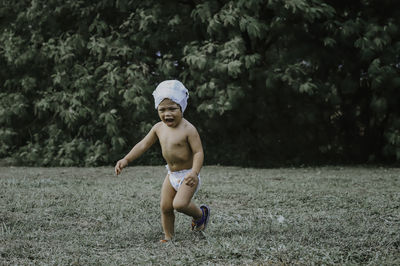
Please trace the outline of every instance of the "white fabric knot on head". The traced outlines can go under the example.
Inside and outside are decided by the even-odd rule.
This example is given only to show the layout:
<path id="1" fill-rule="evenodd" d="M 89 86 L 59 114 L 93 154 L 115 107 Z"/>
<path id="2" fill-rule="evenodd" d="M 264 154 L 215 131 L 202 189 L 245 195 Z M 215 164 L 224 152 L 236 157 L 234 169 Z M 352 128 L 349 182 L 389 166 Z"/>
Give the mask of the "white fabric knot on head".
<path id="1" fill-rule="evenodd" d="M 167 80 L 160 83 L 153 92 L 153 94 L 155 102 L 155 108 L 157 109 L 159 105 L 163 100 L 167 98 L 171 100 L 180 105 L 181 109 L 182 109 L 182 113 L 184 112 L 187 106 L 187 101 L 189 97 L 189 95 L 188 91 L 185 87 L 180 81 L 176 80 Z"/>

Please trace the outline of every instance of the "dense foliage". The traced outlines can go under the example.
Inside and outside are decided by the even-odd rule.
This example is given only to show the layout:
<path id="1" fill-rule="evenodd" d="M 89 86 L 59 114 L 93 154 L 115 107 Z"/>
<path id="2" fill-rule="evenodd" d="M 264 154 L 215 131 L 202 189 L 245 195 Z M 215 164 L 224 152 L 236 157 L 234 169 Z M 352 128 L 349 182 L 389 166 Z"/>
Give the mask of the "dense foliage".
<path id="1" fill-rule="evenodd" d="M 111 164 L 126 153 L 151 127 L 158 119 L 151 94 L 157 84 L 163 80 L 175 78 L 181 80 L 190 91 L 189 107 L 184 115 L 200 130 L 208 163 L 267 166 L 275 164 L 322 162 L 400 162 L 400 10 L 393 8 L 391 1 L 363 0 L 357 2 L 312 0 L 160 1 L 109 0 L 85 1 L 37 0 L 23 1 L 1 0 L 0 12 L 0 158 L 11 158 L 17 163 L 35 165 L 96 165 Z M 161 163 L 160 151 L 155 148 L 146 153 L 139 163 Z"/>

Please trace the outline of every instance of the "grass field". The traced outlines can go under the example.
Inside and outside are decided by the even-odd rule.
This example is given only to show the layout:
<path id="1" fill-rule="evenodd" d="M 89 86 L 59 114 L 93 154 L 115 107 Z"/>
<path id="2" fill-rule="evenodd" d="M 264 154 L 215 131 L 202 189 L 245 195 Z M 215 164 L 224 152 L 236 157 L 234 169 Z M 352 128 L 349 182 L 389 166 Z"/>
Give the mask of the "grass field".
<path id="1" fill-rule="evenodd" d="M 158 242 L 162 235 L 159 210 L 159 195 L 161 184 L 166 172 L 163 166 L 151 167 L 129 167 L 118 177 L 113 176 L 113 168 L 46 168 L 0 167 L 0 264 L 118 265 L 135 264 L 230 264 L 307 264 L 341 264 L 400 265 L 400 168 L 335 167 L 284 169 L 255 169 L 209 166 L 204 167 L 201 174 L 203 185 L 196 198 L 196 202 L 208 204 L 211 208 L 210 226 L 204 235 L 190 232 L 190 218 L 177 213 L 175 241 L 164 245 Z"/>

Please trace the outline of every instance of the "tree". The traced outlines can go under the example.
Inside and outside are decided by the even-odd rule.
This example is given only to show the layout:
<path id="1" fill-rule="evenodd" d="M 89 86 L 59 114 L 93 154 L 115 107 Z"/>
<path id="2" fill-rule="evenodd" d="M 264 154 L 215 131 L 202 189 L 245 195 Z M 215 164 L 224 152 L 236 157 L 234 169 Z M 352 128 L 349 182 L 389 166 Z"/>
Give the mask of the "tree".
<path id="1" fill-rule="evenodd" d="M 320 162 L 363 162 L 400 161 L 399 52 L 399 12 L 387 1 L 362 0 L 357 3 L 313 0 L 280 1 L 276 0 L 200 1 L 82 1 L 74 2 L 37 0 L 33 1 L 2 1 L 0 8 L 0 126 L 0 157 L 11 157 L 24 164 L 47 165 L 100 165 L 114 162 L 148 131 L 157 118 L 152 101 L 151 93 L 159 82 L 165 79 L 179 78 L 190 90 L 189 108 L 185 113 L 197 126 L 203 139 L 208 163 L 267 166 L 277 164 Z M 161 159 L 156 149 L 143 157 L 141 163 L 160 163 Z"/>

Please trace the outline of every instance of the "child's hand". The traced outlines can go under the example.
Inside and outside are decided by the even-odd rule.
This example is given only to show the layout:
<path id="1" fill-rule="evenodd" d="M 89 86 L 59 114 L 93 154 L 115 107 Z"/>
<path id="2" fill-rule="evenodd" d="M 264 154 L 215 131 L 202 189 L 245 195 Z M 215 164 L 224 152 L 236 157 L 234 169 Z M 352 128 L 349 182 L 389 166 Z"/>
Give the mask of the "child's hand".
<path id="1" fill-rule="evenodd" d="M 122 169 L 128 165 L 128 163 L 127 159 L 122 159 L 120 160 L 116 163 L 115 170 L 116 175 L 119 175 L 122 171 Z"/>
<path id="2" fill-rule="evenodd" d="M 197 184 L 198 180 L 198 176 L 196 172 L 192 171 L 191 172 L 187 174 L 184 180 L 185 184 L 191 187 L 192 187 Z"/>

